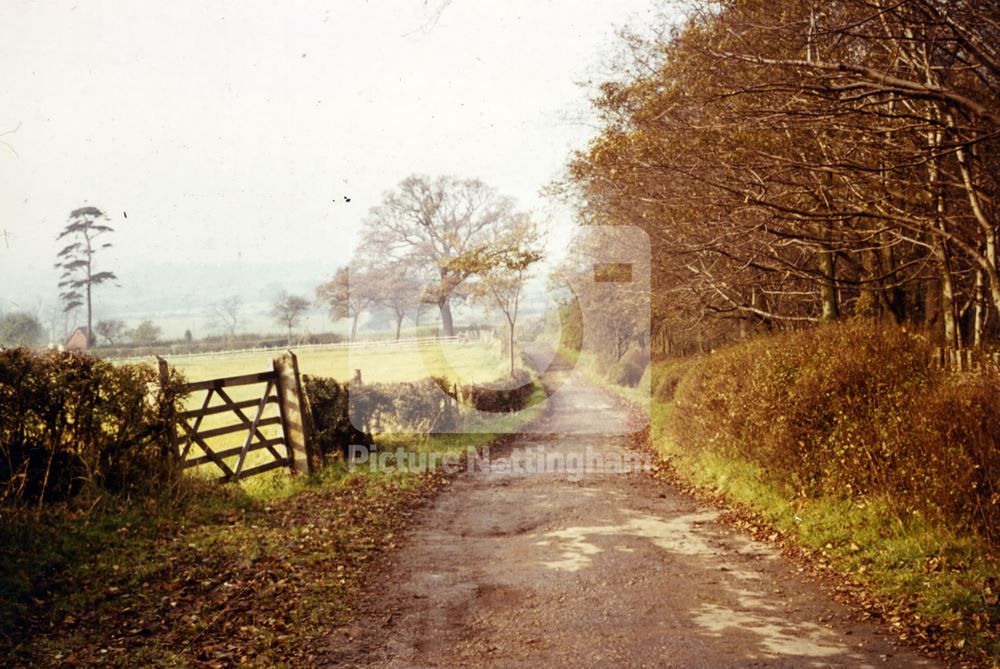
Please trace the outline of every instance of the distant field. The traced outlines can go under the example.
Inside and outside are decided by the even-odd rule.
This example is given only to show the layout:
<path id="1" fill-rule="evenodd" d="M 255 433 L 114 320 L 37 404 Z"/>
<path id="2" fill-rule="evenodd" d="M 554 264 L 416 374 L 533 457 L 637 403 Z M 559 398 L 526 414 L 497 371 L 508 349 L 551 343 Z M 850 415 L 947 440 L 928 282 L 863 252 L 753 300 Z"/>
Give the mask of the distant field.
<path id="1" fill-rule="evenodd" d="M 497 346 L 490 346 L 477 342 L 463 342 L 378 348 L 360 348 L 349 351 L 344 348 L 303 350 L 297 353 L 301 373 L 335 378 L 344 381 L 351 379 L 354 369 L 361 369 L 364 382 L 392 382 L 416 380 L 432 375 L 443 376 L 460 383 L 490 381 L 502 375 L 505 370 Z M 181 372 L 191 381 L 243 374 L 271 369 L 273 359 L 280 351 L 214 357 L 208 356 L 167 358 L 169 363 Z"/>

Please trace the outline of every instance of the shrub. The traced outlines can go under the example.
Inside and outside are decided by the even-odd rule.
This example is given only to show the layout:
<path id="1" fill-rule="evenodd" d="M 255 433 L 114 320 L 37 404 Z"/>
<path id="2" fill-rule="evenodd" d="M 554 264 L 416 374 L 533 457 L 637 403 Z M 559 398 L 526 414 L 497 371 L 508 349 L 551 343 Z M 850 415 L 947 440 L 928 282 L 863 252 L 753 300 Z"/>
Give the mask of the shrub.
<path id="1" fill-rule="evenodd" d="M 680 381 L 684 378 L 698 359 L 697 357 L 673 359 L 656 362 L 650 365 L 646 372 L 651 374 L 650 392 L 654 398 L 664 401 L 672 401 Z"/>
<path id="2" fill-rule="evenodd" d="M 648 353 L 635 349 L 630 349 L 619 361 L 611 366 L 607 373 L 609 380 L 616 384 L 631 387 L 637 386 L 642 378 L 648 365 Z"/>
<path id="3" fill-rule="evenodd" d="M 460 398 L 462 402 L 471 406 L 479 411 L 494 413 L 507 413 L 521 410 L 526 406 L 535 389 L 533 378 L 527 370 L 519 368 L 515 370 L 513 377 L 507 376 L 487 384 L 471 384 L 460 388 Z"/>
<path id="4" fill-rule="evenodd" d="M 305 376 L 304 381 L 312 415 L 316 439 L 323 453 L 341 452 L 346 458 L 349 445 L 372 445 L 372 433 L 387 431 L 421 433 L 451 429 L 457 424 L 458 412 L 455 403 L 442 393 L 443 381 L 431 378 L 414 382 L 367 384 L 351 387 L 328 378 Z"/>
<path id="5" fill-rule="evenodd" d="M 690 449 L 711 449 L 756 462 L 771 480 L 787 485 L 803 496 L 828 495 L 849 498 L 884 495 L 903 513 L 917 510 L 938 515 L 979 531 L 993 541 L 1000 537 L 1000 455 L 1000 380 L 988 377 L 953 378 L 928 367 L 929 351 L 925 340 L 896 329 L 858 321 L 762 338 L 696 359 L 676 385 L 674 430 L 677 444 Z M 657 396 L 669 396 L 670 380 L 657 379 Z"/>
<path id="6" fill-rule="evenodd" d="M 44 329 L 36 317 L 26 312 L 15 312 L 0 316 L 0 346 L 19 347 L 34 347 L 41 343 L 44 337 Z"/>
<path id="7" fill-rule="evenodd" d="M 305 376 L 304 382 L 312 416 L 316 439 L 323 453 L 340 452 L 346 456 L 349 445 L 372 445 L 372 434 L 389 431 L 419 433 L 453 430 L 458 424 L 460 413 L 458 394 L 462 401 L 478 410 L 498 413 L 515 411 L 525 407 L 535 388 L 532 378 L 526 370 L 518 370 L 513 380 L 509 377 L 484 385 L 472 385 L 461 388 L 450 387 L 445 379 L 432 377 L 413 382 L 366 384 L 352 387 L 328 378 Z"/>
<path id="8" fill-rule="evenodd" d="M 350 421 L 350 408 L 347 384 L 342 384 L 331 378 L 303 375 L 303 383 L 312 419 L 313 431 L 312 437 L 319 446 L 320 450 L 324 455 L 338 452 L 347 458 L 349 445 L 372 445 L 371 433 L 360 430 Z"/>
<path id="9" fill-rule="evenodd" d="M 71 497 L 87 482 L 112 492 L 159 484 L 177 474 L 176 461 L 170 447 L 167 429 L 180 405 L 180 378 L 175 372 L 162 388 L 159 382 L 158 371 L 148 365 L 113 365 L 88 355 L 53 352 L 37 354 L 25 349 L 0 350 L 0 473 L 0 499 L 7 502 L 30 501 L 41 503 Z"/>
<path id="10" fill-rule="evenodd" d="M 569 357 L 574 362 L 582 350 L 583 344 L 583 315 L 579 300 L 575 297 L 560 305 L 558 310 L 560 321 L 559 338 L 559 350 Z"/>
<path id="11" fill-rule="evenodd" d="M 594 353 L 593 360 L 594 367 L 598 374 L 604 378 L 611 379 L 613 369 L 618 364 L 612 355 L 604 351 L 598 351 Z"/>
<path id="12" fill-rule="evenodd" d="M 962 519 L 979 528 L 995 543 L 1000 543 L 1000 378 L 992 374 L 981 376 L 965 376 L 945 377 L 913 399 L 910 420 L 900 425 L 896 437 L 907 449 L 908 458 L 900 464 L 897 476 L 908 497 L 921 502 L 920 506 L 940 509 L 947 517 Z"/>
<path id="13" fill-rule="evenodd" d="M 375 393 L 380 397 L 371 403 L 374 408 L 372 415 L 380 428 L 406 432 L 422 433 L 453 429 L 457 423 L 458 417 L 457 403 L 449 396 L 446 382 L 442 379 L 433 377 L 418 381 L 366 386 L 364 390 Z"/>

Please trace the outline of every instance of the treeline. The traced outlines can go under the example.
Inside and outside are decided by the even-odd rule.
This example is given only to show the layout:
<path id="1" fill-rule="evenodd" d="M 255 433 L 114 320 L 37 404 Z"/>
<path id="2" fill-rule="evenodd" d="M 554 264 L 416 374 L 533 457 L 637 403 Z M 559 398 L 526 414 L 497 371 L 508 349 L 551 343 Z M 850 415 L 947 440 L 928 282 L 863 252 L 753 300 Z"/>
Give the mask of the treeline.
<path id="1" fill-rule="evenodd" d="M 274 348 L 292 345 L 311 345 L 339 343 L 345 341 L 344 336 L 334 333 L 307 334 L 293 337 L 291 342 L 285 334 L 269 333 L 241 333 L 236 335 L 213 335 L 198 339 L 183 339 L 164 341 L 158 341 L 154 343 L 136 342 L 121 343 L 115 346 L 102 346 L 92 350 L 96 355 L 106 358 L 131 357 L 155 355 L 176 355 L 220 352 L 253 348 Z"/>
<path id="2" fill-rule="evenodd" d="M 990 0 L 846 0 L 835 3 L 794 0 L 731 0 L 697 4 L 682 23 L 653 38 L 625 35 L 628 66 L 619 80 L 604 83 L 595 104 L 604 125 L 601 135 L 573 159 L 564 193 L 578 202 L 584 222 L 640 226 L 651 236 L 655 339 L 669 349 L 729 338 L 753 329 L 778 329 L 853 315 L 871 316 L 931 334 L 934 340 L 949 346 L 980 346 L 1000 335 L 1000 268 L 997 255 L 997 190 L 1000 177 L 1000 5 Z"/>

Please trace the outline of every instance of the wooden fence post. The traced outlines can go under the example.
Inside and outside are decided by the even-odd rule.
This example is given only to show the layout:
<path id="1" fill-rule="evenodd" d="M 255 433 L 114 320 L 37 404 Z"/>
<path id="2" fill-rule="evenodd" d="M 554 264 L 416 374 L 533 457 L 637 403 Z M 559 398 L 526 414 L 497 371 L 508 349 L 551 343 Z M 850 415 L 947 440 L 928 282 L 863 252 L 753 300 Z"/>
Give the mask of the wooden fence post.
<path id="1" fill-rule="evenodd" d="M 302 392 L 301 381 L 295 354 L 289 351 L 273 360 L 274 369 L 277 375 L 277 391 L 282 422 L 289 457 L 293 470 L 300 473 L 309 473 L 319 470 L 322 466 L 322 459 L 311 439 L 312 431 L 311 417 Z"/>
<path id="2" fill-rule="evenodd" d="M 162 418 L 168 422 L 168 436 L 170 451 L 168 458 L 173 466 L 179 465 L 180 455 L 178 445 L 176 423 L 177 418 L 174 414 L 173 398 L 168 395 L 168 390 L 170 383 L 170 372 L 168 363 L 162 356 L 156 356 L 158 364 L 160 388 L 161 397 L 171 403 L 166 413 Z"/>

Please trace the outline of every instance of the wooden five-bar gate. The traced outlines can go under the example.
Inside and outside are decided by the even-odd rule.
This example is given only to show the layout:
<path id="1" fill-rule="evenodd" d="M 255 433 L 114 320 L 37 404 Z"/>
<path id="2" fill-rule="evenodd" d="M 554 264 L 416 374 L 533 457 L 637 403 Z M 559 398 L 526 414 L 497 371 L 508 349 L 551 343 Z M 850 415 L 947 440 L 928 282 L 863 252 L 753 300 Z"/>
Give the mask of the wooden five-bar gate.
<path id="1" fill-rule="evenodd" d="M 273 360 L 273 369 L 261 372 L 192 382 L 182 386 L 189 398 L 204 394 L 199 407 L 179 412 L 171 430 L 171 441 L 183 469 L 212 464 L 221 471 L 220 481 L 234 481 L 282 467 L 305 473 L 313 471 L 322 465 L 318 455 L 312 448 L 309 410 L 301 384 L 296 356 L 289 352 Z M 235 400 L 230 393 L 231 388 L 241 388 L 254 391 L 251 398 Z M 265 461 L 248 466 L 248 454 L 265 452 Z M 159 357 L 161 375 L 168 374 L 168 363 Z M 268 427 L 278 427 L 277 436 L 268 436 Z M 231 421 L 236 421 L 218 425 L 220 419 Z M 216 442 L 223 436 L 228 444 Z M 278 411 L 267 411 L 274 406 Z"/>

